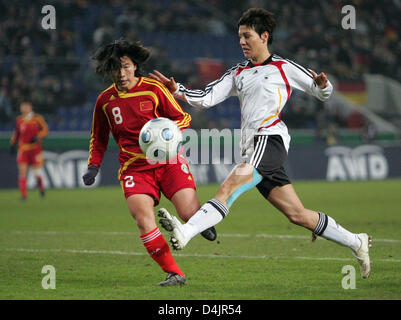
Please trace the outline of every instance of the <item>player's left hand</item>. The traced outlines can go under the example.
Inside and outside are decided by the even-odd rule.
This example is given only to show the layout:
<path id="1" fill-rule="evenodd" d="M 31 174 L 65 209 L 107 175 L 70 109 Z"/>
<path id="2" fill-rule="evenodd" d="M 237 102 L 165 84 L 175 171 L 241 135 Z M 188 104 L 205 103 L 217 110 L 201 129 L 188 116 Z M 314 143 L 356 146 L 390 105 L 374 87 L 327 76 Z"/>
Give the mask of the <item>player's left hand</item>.
<path id="1" fill-rule="evenodd" d="M 16 144 L 12 144 L 11 146 L 10 144 L 10 152 L 11 154 L 15 154 L 16 152 Z"/>
<path id="2" fill-rule="evenodd" d="M 323 89 L 327 87 L 328 85 L 328 81 L 327 76 L 323 72 L 318 75 L 313 71 L 311 71 L 314 81 L 318 86 L 321 89 Z"/>
<path id="3" fill-rule="evenodd" d="M 154 73 L 149 73 L 150 78 L 159 81 L 165 85 L 171 93 L 177 92 L 178 86 L 174 78 L 172 77 L 168 78 L 160 72 L 158 70 L 154 70 Z"/>

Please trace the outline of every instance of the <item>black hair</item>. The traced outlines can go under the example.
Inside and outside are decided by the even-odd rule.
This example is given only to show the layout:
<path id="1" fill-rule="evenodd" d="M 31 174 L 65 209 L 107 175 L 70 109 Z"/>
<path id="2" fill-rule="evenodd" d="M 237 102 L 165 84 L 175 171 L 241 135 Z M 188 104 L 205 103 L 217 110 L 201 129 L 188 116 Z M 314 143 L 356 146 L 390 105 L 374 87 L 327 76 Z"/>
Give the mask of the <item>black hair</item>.
<path id="1" fill-rule="evenodd" d="M 135 72 L 135 76 L 139 76 L 142 74 L 141 70 L 141 66 L 147 61 L 150 56 L 150 51 L 146 48 L 138 41 L 134 42 L 130 42 L 124 39 L 116 40 L 112 43 L 104 45 L 98 49 L 92 57 L 97 62 L 95 70 L 96 70 L 96 73 L 103 77 L 107 76 L 111 72 L 121 69 L 121 64 L 120 57 L 126 56 L 130 58 L 137 67 L 137 69 Z"/>
<path id="2" fill-rule="evenodd" d="M 274 14 L 262 8 L 251 8 L 244 12 L 238 22 L 238 28 L 243 25 L 253 28 L 261 36 L 263 32 L 267 31 L 269 34 L 268 44 L 271 44 L 273 41 L 273 32 L 276 26 L 275 17 L 274 19 Z"/>

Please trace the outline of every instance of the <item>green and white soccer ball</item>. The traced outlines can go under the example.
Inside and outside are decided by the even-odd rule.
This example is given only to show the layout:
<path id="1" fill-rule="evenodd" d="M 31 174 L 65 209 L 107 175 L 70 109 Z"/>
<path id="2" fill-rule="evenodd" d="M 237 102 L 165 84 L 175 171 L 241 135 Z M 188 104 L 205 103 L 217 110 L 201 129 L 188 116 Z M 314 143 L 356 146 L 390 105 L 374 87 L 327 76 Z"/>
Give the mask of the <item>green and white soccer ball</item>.
<path id="1" fill-rule="evenodd" d="M 149 159 L 156 162 L 165 162 L 175 157 L 181 148 L 183 139 L 181 131 L 174 121 L 167 118 L 160 117 L 148 121 L 142 128 L 139 135 L 139 144 L 142 151 L 146 156 Z"/>

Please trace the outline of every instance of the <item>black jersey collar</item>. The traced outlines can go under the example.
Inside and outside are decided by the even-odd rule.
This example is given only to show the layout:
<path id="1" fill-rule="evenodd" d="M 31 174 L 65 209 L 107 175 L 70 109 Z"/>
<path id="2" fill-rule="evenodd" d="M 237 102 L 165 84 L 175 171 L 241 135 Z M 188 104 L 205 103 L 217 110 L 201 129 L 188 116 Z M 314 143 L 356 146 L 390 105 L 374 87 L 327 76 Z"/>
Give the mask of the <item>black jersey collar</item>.
<path id="1" fill-rule="evenodd" d="M 251 62 L 251 61 L 250 59 L 247 65 L 247 66 L 251 68 L 257 66 L 262 66 L 267 64 L 271 62 L 272 62 L 272 60 L 273 54 L 271 54 L 263 63 L 255 65 Z"/>

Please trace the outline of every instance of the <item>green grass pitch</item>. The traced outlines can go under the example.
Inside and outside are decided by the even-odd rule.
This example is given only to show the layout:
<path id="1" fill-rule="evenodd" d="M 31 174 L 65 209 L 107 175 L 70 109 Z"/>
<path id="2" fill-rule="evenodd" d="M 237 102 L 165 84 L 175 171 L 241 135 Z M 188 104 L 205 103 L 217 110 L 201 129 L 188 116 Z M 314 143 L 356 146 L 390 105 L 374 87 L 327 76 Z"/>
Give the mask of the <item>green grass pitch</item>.
<path id="1" fill-rule="evenodd" d="M 356 233 L 367 232 L 374 238 L 371 250 L 372 272 L 369 279 L 361 279 L 359 268 L 349 249 L 323 239 L 312 243 L 310 232 L 289 222 L 254 189 L 243 195 L 234 203 L 227 218 L 216 227 L 219 235 L 217 241 L 210 242 L 199 236 L 195 237 L 183 251 L 173 252 L 177 262 L 187 277 L 187 286 L 163 288 L 156 285 L 166 277 L 159 267 L 147 254 L 140 240 L 136 225 L 129 213 L 120 187 L 108 187 L 80 190 L 49 190 L 45 199 L 41 199 L 35 190 L 30 190 L 28 201 L 20 202 L 18 190 L 0 190 L 0 299 L 67 299 L 204 300 L 339 299 L 401 299 L 401 180 L 361 182 L 295 182 L 294 186 L 305 207 L 325 212 L 346 228 Z M 50 264 L 56 269 L 56 289 L 42 289 L 42 267 Z M 355 267 L 356 272 L 355 289 L 344 289 L 342 268 L 347 265 Z M 219 185 L 198 187 L 199 197 L 202 203 L 213 197 Z M 161 204 L 175 214 L 172 206 L 164 197 Z M 162 230 L 167 240 L 169 234 Z"/>

